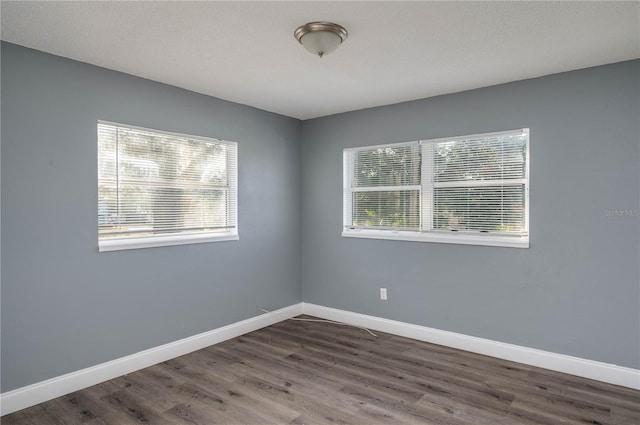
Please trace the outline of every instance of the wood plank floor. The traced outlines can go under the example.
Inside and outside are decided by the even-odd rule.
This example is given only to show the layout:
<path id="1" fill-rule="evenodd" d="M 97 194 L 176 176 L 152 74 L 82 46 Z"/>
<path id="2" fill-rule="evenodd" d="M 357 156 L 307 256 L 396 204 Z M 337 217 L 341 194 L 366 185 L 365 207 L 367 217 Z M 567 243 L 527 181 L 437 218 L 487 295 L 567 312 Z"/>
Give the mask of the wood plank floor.
<path id="1" fill-rule="evenodd" d="M 374 337 L 360 329 L 317 322 L 286 321 L 234 339 L 56 399 L 3 417 L 2 425 L 27 424 L 47 425 L 54 424 L 154 424 L 435 424 L 439 425 L 488 424 L 579 424 L 640 425 L 640 392 L 616 386 L 382 333 Z"/>

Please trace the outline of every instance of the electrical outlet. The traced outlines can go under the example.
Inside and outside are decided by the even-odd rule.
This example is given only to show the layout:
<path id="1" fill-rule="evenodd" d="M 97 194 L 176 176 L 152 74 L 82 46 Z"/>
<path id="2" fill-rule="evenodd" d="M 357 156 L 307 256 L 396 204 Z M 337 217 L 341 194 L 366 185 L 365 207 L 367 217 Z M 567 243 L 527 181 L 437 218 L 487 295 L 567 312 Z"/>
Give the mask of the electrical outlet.
<path id="1" fill-rule="evenodd" d="M 387 300 L 387 288 L 380 288 L 380 299 L 383 300 Z"/>

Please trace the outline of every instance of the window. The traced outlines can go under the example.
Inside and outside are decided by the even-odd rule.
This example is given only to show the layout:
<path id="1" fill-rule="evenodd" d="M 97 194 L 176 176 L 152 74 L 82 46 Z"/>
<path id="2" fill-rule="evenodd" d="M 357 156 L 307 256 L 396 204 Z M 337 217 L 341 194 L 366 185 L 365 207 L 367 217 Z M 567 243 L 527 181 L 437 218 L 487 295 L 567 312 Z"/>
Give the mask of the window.
<path id="1" fill-rule="evenodd" d="M 237 143 L 220 140 L 176 134 L 104 122 L 98 122 L 98 218 L 99 250 L 104 251 L 229 240 L 238 239 L 237 215 Z"/>
<path id="2" fill-rule="evenodd" d="M 343 236 L 386 239 L 517 247 L 528 247 L 529 129 L 514 131 L 348 149 L 344 150 L 344 220 Z"/>

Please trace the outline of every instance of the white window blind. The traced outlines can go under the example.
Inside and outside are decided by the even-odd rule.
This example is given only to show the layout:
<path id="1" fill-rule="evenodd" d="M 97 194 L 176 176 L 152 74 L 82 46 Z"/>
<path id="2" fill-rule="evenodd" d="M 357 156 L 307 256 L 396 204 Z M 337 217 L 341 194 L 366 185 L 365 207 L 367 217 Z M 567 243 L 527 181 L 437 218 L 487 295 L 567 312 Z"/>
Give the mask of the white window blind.
<path id="1" fill-rule="evenodd" d="M 512 246 L 528 246 L 528 152 L 529 130 L 521 130 L 444 139 L 419 141 L 410 143 L 346 149 L 344 155 L 344 236 Z"/>
<path id="2" fill-rule="evenodd" d="M 406 145 L 392 145 L 367 149 L 349 151 L 350 159 L 353 165 L 350 172 L 350 190 L 344 194 L 349 198 L 346 202 L 351 204 L 351 210 L 349 228 L 362 228 L 419 230 L 420 226 L 420 153 L 419 146 L 414 143 Z"/>
<path id="3" fill-rule="evenodd" d="M 237 239 L 237 143 L 199 137 L 175 134 L 103 122 L 98 122 L 98 181 L 99 189 L 98 222 L 100 250 L 120 249 Z"/>
<path id="4" fill-rule="evenodd" d="M 433 229 L 455 231 L 474 231 L 522 235 L 526 234 L 525 209 L 525 195 L 527 182 L 526 167 L 526 134 L 520 132 L 494 135 L 476 136 L 436 142 L 428 149 L 429 155 L 428 159 L 433 165 L 426 168 L 426 183 L 427 191 L 433 184 Z"/>

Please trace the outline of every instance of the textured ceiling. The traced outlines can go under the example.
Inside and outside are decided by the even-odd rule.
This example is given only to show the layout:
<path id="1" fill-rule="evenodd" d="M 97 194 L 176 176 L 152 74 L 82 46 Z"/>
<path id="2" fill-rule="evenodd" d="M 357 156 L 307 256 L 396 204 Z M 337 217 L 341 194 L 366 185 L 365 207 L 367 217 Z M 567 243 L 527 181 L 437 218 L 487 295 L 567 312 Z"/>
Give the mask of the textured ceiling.
<path id="1" fill-rule="evenodd" d="M 1 2 L 1 37 L 6 41 L 293 117 L 304 119 L 486 86 L 640 57 L 640 2 L 233 2 Z M 350 36 L 337 51 L 321 59 L 306 52 L 292 36 L 296 26 L 315 20 L 328 20 L 346 26 Z"/>

